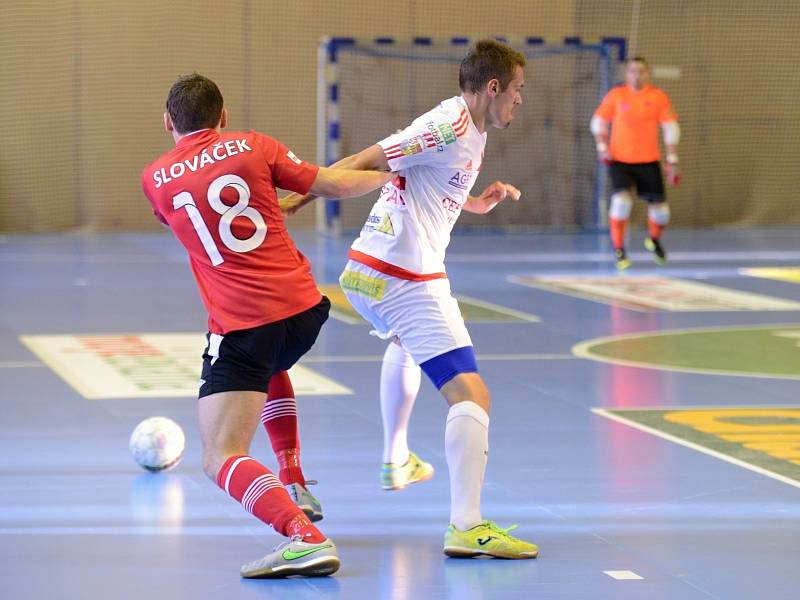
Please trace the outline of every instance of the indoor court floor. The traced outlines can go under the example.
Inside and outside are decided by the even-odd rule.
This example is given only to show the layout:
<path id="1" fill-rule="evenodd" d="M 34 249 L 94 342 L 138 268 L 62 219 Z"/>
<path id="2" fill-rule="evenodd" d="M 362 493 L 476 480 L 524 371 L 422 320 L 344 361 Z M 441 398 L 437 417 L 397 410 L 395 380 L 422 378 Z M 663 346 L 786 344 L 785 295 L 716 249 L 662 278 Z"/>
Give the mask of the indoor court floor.
<path id="1" fill-rule="evenodd" d="M 383 345 L 337 296 L 335 286 L 350 240 L 301 231 L 295 237 L 334 304 L 334 313 L 295 376 L 305 472 L 320 484 L 312 489 L 324 506 L 322 530 L 336 540 L 343 568 L 331 578 L 241 581 L 238 566 L 271 550 L 281 540 L 202 475 L 194 397 L 207 323 L 183 250 L 168 234 L 6 236 L 0 239 L 0 596 L 10 599 L 204 599 L 230 598 L 416 600 L 431 599 L 796 599 L 800 586 L 800 234 L 790 229 L 667 231 L 668 265 L 657 267 L 642 246 L 642 231 L 635 232 L 629 249 L 634 267 L 620 274 L 615 271 L 606 235 L 598 233 L 462 234 L 453 236 L 447 263 L 453 291 L 460 298 L 483 374 L 493 395 L 489 462 L 483 499 L 484 516 L 541 545 L 540 558 L 526 561 L 446 559 L 441 553 L 449 506 L 444 444 L 445 402 L 425 379 L 411 423 L 410 447 L 436 467 L 435 478 L 400 492 L 383 492 L 379 485 L 382 438 L 377 394 Z M 130 433 L 139 420 L 156 414 L 174 418 L 187 434 L 186 454 L 177 469 L 148 475 L 132 461 L 127 446 Z M 275 460 L 260 428 L 252 452 L 272 468 Z"/>

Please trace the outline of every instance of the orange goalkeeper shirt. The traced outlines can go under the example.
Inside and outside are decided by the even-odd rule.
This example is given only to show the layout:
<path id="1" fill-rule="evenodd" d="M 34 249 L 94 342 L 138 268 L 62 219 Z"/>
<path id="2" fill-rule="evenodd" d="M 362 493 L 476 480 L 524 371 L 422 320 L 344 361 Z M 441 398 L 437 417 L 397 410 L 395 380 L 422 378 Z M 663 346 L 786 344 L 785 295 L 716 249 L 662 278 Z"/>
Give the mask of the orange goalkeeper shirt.
<path id="1" fill-rule="evenodd" d="M 613 160 L 628 163 L 645 163 L 659 161 L 660 157 L 658 140 L 659 124 L 678 120 L 666 92 L 650 84 L 637 91 L 627 85 L 620 85 L 609 91 L 594 114 L 612 125 L 609 150 Z"/>

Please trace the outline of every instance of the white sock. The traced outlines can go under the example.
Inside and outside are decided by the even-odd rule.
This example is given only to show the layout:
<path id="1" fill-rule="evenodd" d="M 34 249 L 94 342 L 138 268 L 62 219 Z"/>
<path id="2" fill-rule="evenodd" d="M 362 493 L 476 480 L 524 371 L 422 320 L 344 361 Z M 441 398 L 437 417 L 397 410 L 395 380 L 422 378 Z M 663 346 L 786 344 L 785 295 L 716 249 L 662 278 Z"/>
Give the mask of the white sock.
<path id="1" fill-rule="evenodd" d="M 409 457 L 407 438 L 408 424 L 421 382 L 421 369 L 414 362 L 410 354 L 396 343 L 390 343 L 384 355 L 381 372 L 380 392 L 384 438 L 383 463 L 405 464 Z"/>
<path id="2" fill-rule="evenodd" d="M 488 456 L 488 435 L 489 417 L 485 410 L 473 401 L 462 401 L 451 406 L 447 418 L 445 433 L 445 447 L 450 476 L 451 508 L 451 523 L 458 529 L 463 531 L 471 528 L 482 522 L 480 507 L 481 493 Z"/>

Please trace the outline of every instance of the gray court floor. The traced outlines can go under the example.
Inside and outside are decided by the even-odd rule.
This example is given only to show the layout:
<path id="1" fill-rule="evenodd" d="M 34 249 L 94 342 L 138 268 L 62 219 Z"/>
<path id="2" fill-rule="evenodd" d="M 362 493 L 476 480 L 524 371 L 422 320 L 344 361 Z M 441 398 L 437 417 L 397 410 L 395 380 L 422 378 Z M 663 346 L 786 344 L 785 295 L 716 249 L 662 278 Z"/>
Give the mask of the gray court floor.
<path id="1" fill-rule="evenodd" d="M 30 348 L 40 336 L 126 336 L 205 333 L 205 315 L 182 251 L 168 235 L 8 236 L 0 239 L 0 576 L 3 598 L 123 599 L 153 596 L 176 598 L 369 598 L 393 600 L 522 598 L 795 599 L 800 588 L 800 479 L 792 450 L 800 451 L 800 422 L 777 412 L 799 409 L 800 350 L 792 337 L 800 325 L 800 282 L 744 274 L 745 267 L 800 267 L 800 235 L 790 230 L 667 232 L 670 264 L 657 268 L 641 247 L 641 232 L 633 232 L 631 271 L 616 274 L 604 234 L 456 235 L 450 247 L 448 269 L 454 292 L 485 310 L 468 323 L 484 375 L 493 394 L 489 465 L 484 496 L 484 515 L 542 546 L 536 561 L 456 560 L 440 554 L 449 506 L 443 435 L 446 406 L 429 382 L 424 381 L 412 421 L 411 447 L 438 470 L 433 480 L 393 494 L 378 487 L 381 437 L 377 392 L 383 343 L 368 335 L 367 325 L 332 317 L 303 366 L 350 391 L 298 396 L 304 466 L 325 509 L 323 528 L 338 544 L 344 566 L 334 578 L 242 582 L 238 566 L 269 551 L 281 539 L 203 477 L 192 396 L 114 396 L 114 386 L 89 372 L 86 386 L 105 385 L 94 398 L 77 383 L 68 350 L 57 365 Z M 750 309 L 671 310 L 565 293 L 552 288 L 554 278 L 582 280 L 607 277 L 638 284 L 639 299 L 667 282 L 703 284 L 703 290 L 666 287 L 661 301 L 728 301 L 726 292 L 738 293 Z M 147 475 L 130 460 L 127 438 L 139 419 L 164 414 L 179 422 L 187 434 L 186 455 L 175 471 Z M 736 450 L 738 442 L 683 425 L 659 410 L 773 408 L 776 413 L 738 424 L 784 426 L 762 451 Z M 635 363 L 572 352 L 575 346 L 592 339 L 689 330 L 741 331 L 742 327 L 768 331 L 764 338 L 730 337 L 728 344 L 668 347 L 645 341 Z M 313 264 L 319 284 L 334 285 L 349 241 L 305 232 L 296 237 Z M 274 465 L 264 434 L 260 431 L 252 452 Z M 790 340 L 775 350 L 764 339 Z M 177 364 L 164 360 L 162 378 Z M 769 369 L 788 364 L 778 376 Z"/>

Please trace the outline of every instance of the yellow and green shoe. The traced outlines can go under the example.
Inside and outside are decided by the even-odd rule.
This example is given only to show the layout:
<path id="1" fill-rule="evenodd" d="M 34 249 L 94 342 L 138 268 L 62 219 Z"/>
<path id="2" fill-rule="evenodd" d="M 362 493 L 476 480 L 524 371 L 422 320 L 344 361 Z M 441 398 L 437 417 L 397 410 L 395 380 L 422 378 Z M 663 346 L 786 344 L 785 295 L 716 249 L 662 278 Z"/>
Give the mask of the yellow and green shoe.
<path id="1" fill-rule="evenodd" d="M 516 528 L 516 524 L 505 529 L 499 527 L 492 521 L 486 520 L 476 526 L 466 531 L 461 531 L 451 524 L 446 531 L 444 539 L 444 554 L 450 557 L 467 558 L 482 556 L 486 556 L 509 559 L 530 559 L 538 557 L 539 549 L 537 545 L 513 537 L 508 532 Z"/>
<path id="2" fill-rule="evenodd" d="M 410 484 L 430 479 L 434 473 L 434 469 L 432 465 L 423 461 L 413 452 L 409 452 L 409 457 L 405 464 L 401 465 L 397 465 L 393 463 L 383 463 L 381 470 L 381 485 L 384 490 L 399 490 L 404 488 Z"/>

